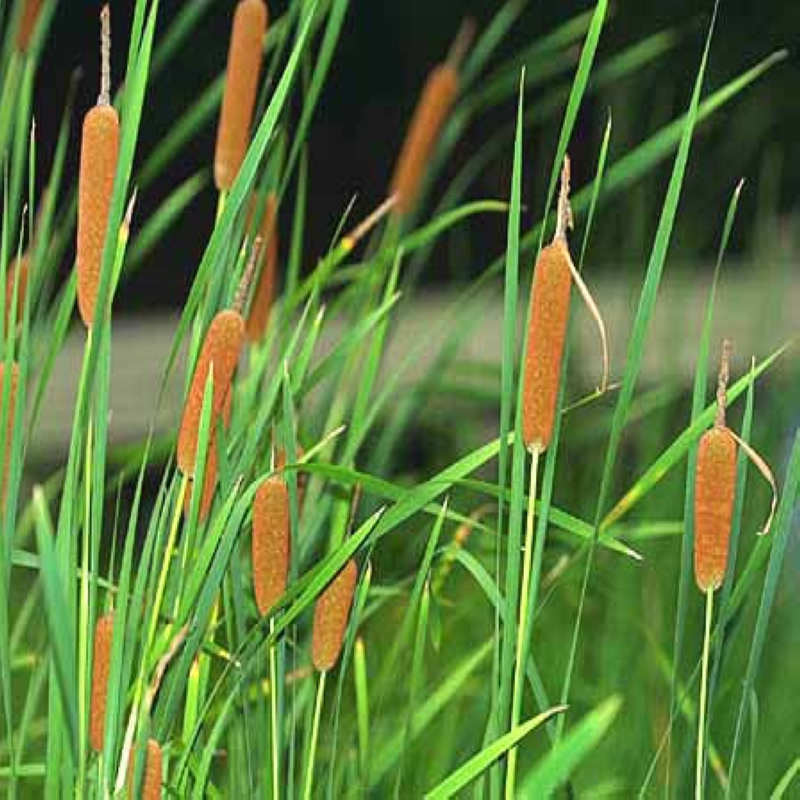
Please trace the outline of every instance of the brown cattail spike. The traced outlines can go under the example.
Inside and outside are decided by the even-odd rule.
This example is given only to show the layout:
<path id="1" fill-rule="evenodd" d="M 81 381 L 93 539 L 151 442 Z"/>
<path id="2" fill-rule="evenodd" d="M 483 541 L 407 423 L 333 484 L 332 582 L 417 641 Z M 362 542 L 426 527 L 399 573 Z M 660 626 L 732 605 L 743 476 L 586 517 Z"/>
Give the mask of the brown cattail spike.
<path id="1" fill-rule="evenodd" d="M 40 13 L 43 0 L 25 0 L 19 25 L 16 36 L 16 43 L 18 50 L 24 52 L 27 50 Z"/>
<path id="2" fill-rule="evenodd" d="M 15 281 L 17 285 L 16 322 L 21 321 L 23 314 L 28 285 L 30 258 L 27 253 L 14 260 L 7 273 L 5 309 L 5 325 L 7 330 L 9 324 L 14 297 Z"/>
<path id="3" fill-rule="evenodd" d="M 465 51 L 470 39 L 469 28 L 463 26 L 451 50 L 451 58 L 435 67 L 429 75 L 419 99 L 394 170 L 389 194 L 397 196 L 396 209 L 402 215 L 412 210 L 417 200 L 418 192 L 443 125 L 458 94 L 460 86 L 458 63 Z"/>
<path id="4" fill-rule="evenodd" d="M 275 194 L 271 192 L 267 199 L 266 207 L 260 229 L 260 236 L 264 243 L 261 270 L 251 303 L 246 324 L 246 331 L 248 340 L 253 343 L 261 341 L 266 331 L 270 312 L 276 293 L 278 248 L 277 227 L 276 221 L 277 201 Z"/>
<path id="5" fill-rule="evenodd" d="M 103 747 L 108 684 L 113 630 L 113 612 L 109 612 L 97 619 L 95 627 L 93 653 L 92 683 L 91 692 L 89 741 L 93 749 L 98 752 L 102 751 Z"/>
<path id="6" fill-rule="evenodd" d="M 240 0 L 235 10 L 230 40 L 224 92 L 217 136 L 214 169 L 215 183 L 219 191 L 230 189 L 237 175 L 247 149 L 262 57 L 262 45 L 268 22 L 268 12 L 263 0 Z"/>
<path id="7" fill-rule="evenodd" d="M 102 54 L 101 87 L 97 105 L 86 114 L 83 124 L 80 165 L 76 256 L 78 275 L 77 295 L 80 314 L 87 328 L 93 323 L 112 192 L 119 151 L 119 119 L 116 111 L 110 104 L 110 27 L 108 6 L 104 6 L 101 15 L 102 30 L 101 45 Z"/>
<path id="8" fill-rule="evenodd" d="M 358 573 L 355 561 L 351 559 L 342 569 L 318 598 L 314 611 L 312 638 L 312 663 L 318 671 L 324 672 L 333 668 L 339 657 L 347 625 Z"/>
<path id="9" fill-rule="evenodd" d="M 150 738 L 147 743 L 147 753 L 144 772 L 140 786 L 141 792 L 139 796 L 142 800 L 160 800 L 162 793 L 163 762 L 161 745 L 154 739 Z M 128 774 L 128 796 L 133 797 L 135 769 L 136 769 L 135 750 L 132 750 Z"/>
<path id="10" fill-rule="evenodd" d="M 702 592 L 718 589 L 724 578 L 727 565 L 730 533 L 733 510 L 736 476 L 736 442 L 725 424 L 726 390 L 728 381 L 731 346 L 729 340 L 723 340 L 717 388 L 717 410 L 714 427 L 704 433 L 700 440 L 697 458 L 694 505 L 695 521 L 694 563 L 696 583 Z"/>
<path id="11" fill-rule="evenodd" d="M 12 361 L 11 368 L 11 383 L 9 389 L 9 399 L 6 425 L 1 485 L 0 490 L 0 509 L 5 509 L 10 462 L 15 421 L 16 400 L 19 377 L 19 365 Z M 0 414 L 2 409 L 2 397 L 5 390 L 4 386 L 5 380 L 5 364 L 0 361 Z"/>
<path id="12" fill-rule="evenodd" d="M 240 314 L 233 310 L 224 310 L 216 315 L 209 326 L 195 369 L 184 408 L 177 444 L 177 459 L 179 468 L 190 478 L 194 475 L 204 392 L 209 372 L 213 366 L 213 390 L 211 427 L 209 443 L 213 441 L 216 422 L 225 405 L 244 338 L 244 322 Z"/>
<path id="13" fill-rule="evenodd" d="M 254 498 L 252 515 L 253 519 L 252 544 L 253 579 L 256 603 L 260 614 L 266 615 L 286 590 L 290 556 L 290 525 L 289 498 L 286 483 L 281 477 L 273 476 L 264 481 L 257 490 Z"/>

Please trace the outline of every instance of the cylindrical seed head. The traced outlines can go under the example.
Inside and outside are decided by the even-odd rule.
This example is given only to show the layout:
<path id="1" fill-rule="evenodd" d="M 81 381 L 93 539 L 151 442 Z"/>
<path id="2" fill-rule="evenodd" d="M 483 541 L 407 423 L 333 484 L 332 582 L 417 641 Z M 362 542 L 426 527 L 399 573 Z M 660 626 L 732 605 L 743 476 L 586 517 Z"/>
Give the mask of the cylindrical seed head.
<path id="1" fill-rule="evenodd" d="M 272 476 L 264 481 L 256 491 L 253 504 L 252 557 L 254 592 L 259 613 L 264 615 L 268 613 L 286 589 L 290 557 L 290 518 L 288 490 L 285 481 L 277 476 Z"/>
<path id="2" fill-rule="evenodd" d="M 276 292 L 276 277 L 278 253 L 278 243 L 276 219 L 276 197 L 272 192 L 267 199 L 266 207 L 261 225 L 260 234 L 264 246 L 260 273 L 250 307 L 246 325 L 247 340 L 254 343 L 259 342 L 263 337 L 266 331 L 270 312 Z"/>
<path id="3" fill-rule="evenodd" d="M 213 363 L 213 391 L 211 429 L 212 436 L 219 415 L 223 410 L 238 360 L 244 336 L 244 321 L 238 312 L 228 309 L 217 314 L 212 321 L 207 332 L 197 362 L 185 404 L 177 444 L 177 459 L 180 469 L 191 478 L 194 474 L 204 392 L 209 370 Z"/>
<path id="4" fill-rule="evenodd" d="M 16 41 L 17 49 L 23 52 L 27 50 L 29 43 L 37 22 L 43 1 L 44 0 L 25 0 L 22 13 L 16 35 Z"/>
<path id="5" fill-rule="evenodd" d="M 147 754 L 144 772 L 140 786 L 141 790 L 140 800 L 159 800 L 162 796 L 162 778 L 163 774 L 162 759 L 162 748 L 156 739 L 150 738 L 147 743 Z M 132 797 L 136 764 L 135 759 L 135 750 L 132 749 L 128 773 L 128 792 Z"/>
<path id="6" fill-rule="evenodd" d="M 15 422 L 16 400 L 19 378 L 19 367 L 17 363 L 11 362 L 11 383 L 9 389 L 9 401 L 5 434 L 2 480 L 2 486 L 0 486 L 0 509 L 5 509 L 13 436 Z M 0 413 L 2 409 L 2 395 L 4 391 L 5 373 L 5 363 L 0 362 Z"/>
<path id="7" fill-rule="evenodd" d="M 79 179 L 79 193 L 77 227 L 77 252 L 76 256 L 78 275 L 77 291 L 79 311 L 84 324 L 90 328 L 93 322 L 112 192 L 119 151 L 119 119 L 116 111 L 111 105 L 96 105 L 86 114 L 83 125 Z"/>
<path id="8" fill-rule="evenodd" d="M 6 329 L 8 328 L 14 296 L 15 280 L 17 284 L 16 320 L 21 321 L 23 313 L 28 284 L 30 256 L 26 253 L 19 258 L 14 260 L 10 266 L 7 273 L 5 311 L 5 319 Z"/>
<path id="9" fill-rule="evenodd" d="M 564 239 L 557 239 L 542 250 L 535 268 L 531 291 L 530 312 L 523 380 L 523 407 L 522 411 L 523 441 L 528 449 L 544 450 L 548 445 L 552 435 L 559 384 L 562 357 L 567 327 L 572 279 L 568 260 L 570 256 Z"/>
<path id="10" fill-rule="evenodd" d="M 336 663 L 340 653 L 347 625 L 358 573 L 355 561 L 351 559 L 321 594 L 315 604 L 312 635 L 312 663 L 317 671 L 329 671 Z"/>
<path id="11" fill-rule="evenodd" d="M 95 626 L 93 652 L 92 684 L 91 688 L 89 740 L 92 748 L 97 752 L 101 752 L 103 748 L 107 695 L 113 632 L 113 612 L 109 612 L 97 619 Z"/>
<path id="12" fill-rule="evenodd" d="M 459 77 L 456 69 L 451 63 L 443 63 L 434 68 L 427 79 L 410 124 L 392 177 L 390 193 L 396 195 L 396 208 L 399 213 L 408 213 L 415 205 L 421 182 L 428 166 L 441 129 L 459 90 Z"/>
<path id="13" fill-rule="evenodd" d="M 267 7 L 262 0 L 240 0 L 235 10 L 230 40 L 224 92 L 217 136 L 214 169 L 215 183 L 219 191 L 231 189 L 247 150 L 262 58 L 262 47 L 268 20 Z"/>
<path id="14" fill-rule="evenodd" d="M 697 586 L 703 592 L 721 587 L 726 572 L 736 479 L 736 442 L 724 427 L 715 427 L 705 432 L 700 440 L 697 457 L 694 508 L 694 567 Z"/>

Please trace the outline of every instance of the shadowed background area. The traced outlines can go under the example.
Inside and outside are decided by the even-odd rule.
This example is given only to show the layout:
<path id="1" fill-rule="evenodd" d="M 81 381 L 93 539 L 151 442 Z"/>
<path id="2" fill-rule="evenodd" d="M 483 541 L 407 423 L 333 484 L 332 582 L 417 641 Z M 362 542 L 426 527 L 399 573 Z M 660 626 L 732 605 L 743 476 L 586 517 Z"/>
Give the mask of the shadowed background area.
<path id="1" fill-rule="evenodd" d="M 381 200 L 417 96 L 429 68 L 444 57 L 463 16 L 472 15 L 482 27 L 496 9 L 496 3 L 476 0 L 443 0 L 433 3 L 360 2 L 350 7 L 337 52 L 310 130 L 310 194 L 304 267 L 308 268 L 325 248 L 350 197 L 359 195 L 354 217 L 364 214 Z M 793 102 L 800 75 L 795 51 L 787 59 L 698 129 L 670 254 L 694 272 L 696 258 L 710 259 L 717 244 L 721 218 L 735 182 L 743 175 L 748 179 L 730 249 L 739 256 L 781 239 L 783 256 L 795 251 L 796 225 L 791 223 L 800 184 L 800 105 Z M 610 162 L 685 110 L 712 4 L 686 0 L 656 5 L 624 0 L 613 5 L 598 51 L 597 66 L 644 37 L 661 33 L 671 39 L 660 56 L 633 74 L 586 98 L 572 143 L 575 184 L 590 180 L 608 109 L 613 116 Z M 213 223 L 215 194 L 209 180 L 217 115 L 140 196 L 134 224 L 145 219 L 179 182 L 206 167 L 209 183 L 116 299 L 116 307 L 122 311 L 181 307 Z M 76 122 L 97 96 L 97 15 L 100 3 L 60 3 L 45 51 L 43 79 L 37 81 L 35 101 L 39 149 L 49 164 L 72 69 L 83 68 L 74 114 Z M 224 68 L 233 1 L 194 0 L 207 6 L 196 32 L 149 92 L 138 151 L 145 154 L 164 136 L 189 103 Z M 794 46 L 800 25 L 800 4 L 775 0 L 729 0 L 720 11 L 706 81 L 706 92 L 717 87 L 775 49 Z M 648 255 L 669 160 L 600 212 L 592 243 L 593 270 L 619 271 L 621 264 L 639 274 Z M 504 246 L 505 222 L 492 215 L 445 238 L 425 282 L 436 283 L 477 274 Z M 523 224 L 539 218 L 558 131 L 560 109 L 528 133 L 523 200 L 528 204 Z M 528 2 L 492 62 L 498 65 L 529 42 L 591 6 L 580 2 L 549 4 Z M 509 125 L 514 103 L 504 102 L 469 126 L 433 195 L 433 200 L 459 168 L 492 134 Z M 467 198 L 506 197 L 510 170 L 511 134 L 508 145 L 469 187 Z M 531 109 L 554 88 L 570 82 L 579 50 L 573 46 L 549 80 L 527 92 L 526 104 Z M 129 2 L 111 2 L 115 41 L 126 42 L 130 21 Z M 80 141 L 78 125 L 74 126 L 65 174 L 75 175 Z M 115 46 L 112 53 L 114 86 L 118 85 L 128 51 Z M 163 31 L 183 3 L 163 1 L 159 24 Z M 293 198 L 289 190 L 280 215 L 288 222 Z M 272 0 L 269 8 L 274 19 L 284 12 L 285 3 Z"/>

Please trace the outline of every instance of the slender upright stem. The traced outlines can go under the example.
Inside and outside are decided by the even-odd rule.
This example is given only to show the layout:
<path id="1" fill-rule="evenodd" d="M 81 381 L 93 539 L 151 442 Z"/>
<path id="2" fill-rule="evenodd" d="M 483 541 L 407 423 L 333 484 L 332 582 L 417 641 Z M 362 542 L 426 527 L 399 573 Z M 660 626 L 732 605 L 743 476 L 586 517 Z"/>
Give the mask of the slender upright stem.
<path id="1" fill-rule="evenodd" d="M 279 800 L 279 764 L 278 741 L 277 675 L 275 643 L 269 646 L 270 699 L 271 752 L 272 756 L 272 792 L 273 800 Z M 270 621 L 270 638 L 274 633 L 274 616 Z"/>
<path id="2" fill-rule="evenodd" d="M 89 561 L 91 522 L 92 427 L 92 414 L 90 409 L 88 417 L 88 425 L 85 446 L 84 487 L 84 518 L 81 551 L 81 587 L 79 616 L 78 675 L 79 719 L 79 788 L 82 794 L 85 790 L 86 772 L 87 728 L 87 708 L 89 625 Z M 87 328 L 86 353 L 91 349 L 92 329 Z"/>
<path id="3" fill-rule="evenodd" d="M 319 675 L 318 687 L 317 692 L 307 764 L 306 771 L 305 785 L 303 795 L 304 800 L 310 800 L 313 787 L 313 783 L 314 765 L 324 691 L 326 672 L 322 671 Z"/>
<path id="4" fill-rule="evenodd" d="M 703 793 L 704 732 L 707 700 L 707 689 L 709 649 L 713 602 L 713 587 L 709 587 L 706 591 L 706 609 L 702 664 L 700 696 L 700 702 L 698 714 L 698 725 L 695 794 L 696 800 L 701 800 Z"/>
<path id="5" fill-rule="evenodd" d="M 518 725 L 521 711 L 522 689 L 524 672 L 523 653 L 525 632 L 527 625 L 533 543 L 535 501 L 539 452 L 539 448 L 532 448 L 531 453 L 530 482 L 527 511 L 525 539 L 523 553 L 523 568 L 520 594 L 516 654 L 513 687 L 510 731 Z M 517 748 L 515 747 L 509 751 L 507 768 L 505 796 L 507 800 L 513 800 L 515 789 L 515 778 L 517 758 Z"/>

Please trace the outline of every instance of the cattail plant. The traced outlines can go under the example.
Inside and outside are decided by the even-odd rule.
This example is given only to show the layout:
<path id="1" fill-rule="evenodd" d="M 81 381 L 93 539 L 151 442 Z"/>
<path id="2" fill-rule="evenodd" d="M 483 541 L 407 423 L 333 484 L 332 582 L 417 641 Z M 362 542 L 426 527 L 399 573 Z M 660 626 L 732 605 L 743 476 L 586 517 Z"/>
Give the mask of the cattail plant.
<path id="1" fill-rule="evenodd" d="M 262 59 L 263 41 L 268 22 L 268 10 L 263 0 L 240 0 L 235 10 L 230 40 L 223 98 L 217 134 L 214 168 L 215 185 L 220 192 L 229 190 L 237 175 L 247 150 L 250 130 Z"/>
<path id="2" fill-rule="evenodd" d="M 522 380 L 522 440 L 531 456 L 530 481 L 519 605 L 519 612 L 511 716 L 511 729 L 518 724 L 521 707 L 524 640 L 527 625 L 533 539 L 533 525 L 538 459 L 549 445 L 552 438 L 561 377 L 561 367 L 566 338 L 572 285 L 574 281 L 598 324 L 603 354 L 603 369 L 599 393 L 605 392 L 608 373 L 608 349 L 604 323 L 590 294 L 572 261 L 567 240 L 567 230 L 574 224 L 569 200 L 570 184 L 570 159 L 566 155 L 562 170 L 555 232 L 552 242 L 541 250 L 535 266 L 531 288 L 528 324 Z M 517 750 L 513 747 L 509 753 L 506 787 L 506 798 L 513 798 Z"/>
<path id="3" fill-rule="evenodd" d="M 190 477 L 194 475 L 205 385 L 210 371 L 213 366 L 213 389 L 211 430 L 209 436 L 209 444 L 213 438 L 216 422 L 226 402 L 244 338 L 244 321 L 239 310 L 235 308 L 222 310 L 213 319 L 206 334 L 196 365 L 185 404 L 177 441 L 177 462 L 184 475 Z"/>
<path id="4" fill-rule="evenodd" d="M 396 211 L 401 214 L 409 213 L 415 206 L 421 185 L 443 126 L 459 91 L 460 85 L 458 69 L 474 33 L 474 24 L 470 21 L 463 25 L 451 48 L 446 61 L 434 67 L 427 78 L 408 129 L 392 175 L 390 195 L 397 195 Z"/>
<path id="5" fill-rule="evenodd" d="M 252 532 L 251 547 L 254 590 L 257 608 L 261 615 L 267 615 L 286 589 L 290 563 L 291 540 L 289 498 L 287 486 L 284 479 L 278 475 L 272 475 L 259 486 L 254 497 L 252 512 Z M 279 783 L 280 761 L 278 750 L 279 725 L 278 716 L 277 684 L 278 674 L 274 643 L 269 648 L 271 753 L 272 763 L 273 797 L 279 797 Z M 270 633 L 274 633 L 274 618 L 270 618 Z"/>
<path id="6" fill-rule="evenodd" d="M 0 509 L 5 510 L 11 453 L 15 420 L 16 398 L 19 379 L 19 367 L 16 362 L 12 362 L 10 372 L 9 400 L 6 424 L 2 474 L 0 490 Z M 1 399 L 5 380 L 5 363 L 0 362 L 0 397 Z"/>
<path id="7" fill-rule="evenodd" d="M 151 738 L 147 740 L 146 753 L 146 760 L 141 784 L 139 797 L 143 800 L 159 800 L 162 796 L 162 780 L 163 770 L 162 763 L 163 759 L 161 747 L 157 740 Z M 135 768 L 136 770 L 135 751 L 132 749 L 130 766 L 128 773 L 128 795 L 133 798 Z"/>
<path id="8" fill-rule="evenodd" d="M 286 483 L 282 477 L 274 475 L 265 480 L 257 489 L 254 497 L 252 513 L 253 526 L 252 535 L 252 549 L 253 579 L 256 604 L 260 614 L 266 615 L 286 589 L 290 555 L 290 530 L 289 497 Z"/>
<path id="9" fill-rule="evenodd" d="M 113 612 L 109 612 L 97 619 L 95 626 L 94 638 L 90 714 L 89 740 L 92 748 L 98 752 L 102 752 L 104 739 L 108 681 L 110 669 L 111 650 L 113 633 Z"/>
<path id="10" fill-rule="evenodd" d="M 713 427 L 704 433 L 698 444 L 694 493 L 694 571 L 696 584 L 706 598 L 706 608 L 702 659 L 700 703 L 698 718 L 695 797 L 701 799 L 703 791 L 703 764 L 704 728 L 707 700 L 708 661 L 713 610 L 713 594 L 722 584 L 726 575 L 736 486 L 737 460 L 737 443 L 771 485 L 773 492 L 772 507 L 761 532 L 762 536 L 768 532 L 777 502 L 777 487 L 771 471 L 764 459 L 726 425 L 727 388 L 731 347 L 730 341 L 726 339 L 722 344 L 716 398 L 717 407 Z"/>
<path id="11" fill-rule="evenodd" d="M 341 652 L 358 575 L 356 562 L 351 558 L 317 598 L 314 610 L 312 633 L 312 664 L 319 673 L 317 692 L 311 737 L 310 751 L 305 783 L 304 800 L 310 799 L 313 782 L 313 767 L 326 675 L 335 665 Z"/>
<path id="12" fill-rule="evenodd" d="M 112 193 L 119 151 L 119 117 L 110 102 L 110 12 L 107 4 L 101 11 L 101 88 L 97 103 L 86 115 L 83 123 L 78 194 L 77 239 L 77 293 L 80 315 L 88 329 L 93 323 Z"/>
<path id="13" fill-rule="evenodd" d="M 37 23 L 43 2 L 43 0 L 24 0 L 22 13 L 16 35 L 16 45 L 18 50 L 22 52 L 27 51 L 33 32 Z"/>
<path id="14" fill-rule="evenodd" d="M 19 321 L 22 317 L 27 291 L 29 275 L 30 255 L 26 253 L 11 263 L 7 273 L 5 307 L 5 325 L 8 330 L 14 297 L 15 283 L 17 287 L 16 320 Z"/>
<path id="15" fill-rule="evenodd" d="M 277 199 L 274 193 L 270 193 L 267 198 L 266 207 L 260 227 L 260 234 L 265 247 L 261 259 L 261 270 L 251 302 L 246 323 L 247 340 L 253 343 L 260 342 L 264 337 L 276 291 L 276 275 L 278 254 L 277 221 Z"/>

